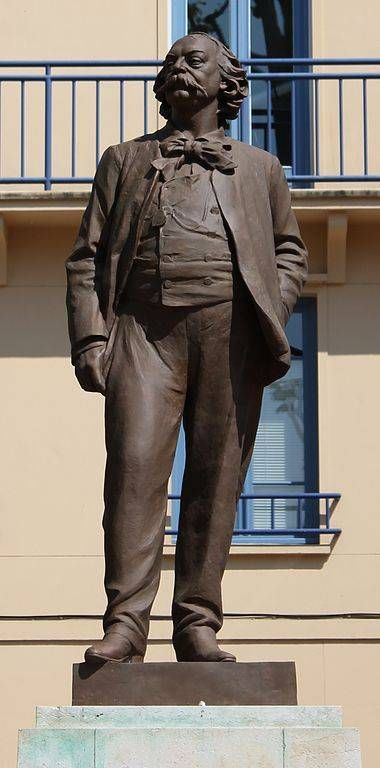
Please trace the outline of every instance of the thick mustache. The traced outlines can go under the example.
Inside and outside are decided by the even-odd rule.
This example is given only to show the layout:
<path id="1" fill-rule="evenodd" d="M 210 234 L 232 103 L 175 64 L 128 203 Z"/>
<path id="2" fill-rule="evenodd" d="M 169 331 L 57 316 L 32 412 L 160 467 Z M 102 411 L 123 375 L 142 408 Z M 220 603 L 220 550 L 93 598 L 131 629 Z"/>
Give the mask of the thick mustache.
<path id="1" fill-rule="evenodd" d="M 184 72 L 180 73 L 175 73 L 168 75 L 156 96 L 164 95 L 166 91 L 171 90 L 176 86 L 188 91 L 191 93 L 195 93 L 206 96 L 208 95 L 206 90 L 194 80 L 194 78 L 189 73 Z"/>

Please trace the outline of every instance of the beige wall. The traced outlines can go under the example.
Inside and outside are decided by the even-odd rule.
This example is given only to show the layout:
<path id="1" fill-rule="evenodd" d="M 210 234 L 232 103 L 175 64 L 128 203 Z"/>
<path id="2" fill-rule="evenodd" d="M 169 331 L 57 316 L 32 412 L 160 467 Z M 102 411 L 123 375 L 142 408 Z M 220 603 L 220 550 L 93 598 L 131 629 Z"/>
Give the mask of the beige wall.
<path id="1" fill-rule="evenodd" d="M 64 226 L 65 216 L 50 228 L 48 215 L 39 225 L 37 214 L 32 225 L 22 224 L 11 218 L 8 227 L 8 284 L 1 289 L 0 325 L 8 329 L 0 341 L 0 360 L 4 397 L 7 406 L 2 416 L 7 440 L 2 458 L 4 474 L 1 490 L 5 515 L 0 551 L 3 556 L 56 555 L 95 556 L 101 553 L 100 539 L 91 528 L 92 516 L 101 514 L 101 470 L 104 460 L 102 416 L 103 401 L 101 396 L 84 393 L 77 385 L 68 361 L 68 346 L 64 300 L 65 283 L 64 260 L 70 249 L 80 215 L 78 211 L 71 226 Z M 378 261 L 379 223 L 375 221 L 364 223 L 359 220 L 349 223 L 347 251 L 347 277 L 344 285 L 308 286 L 307 292 L 318 296 L 319 368 L 319 409 L 323 446 L 320 455 L 320 477 L 322 490 L 343 490 L 343 497 L 335 514 L 335 522 L 346 525 L 345 536 L 335 552 L 347 556 L 368 551 L 368 529 L 371 533 L 371 554 L 379 553 L 380 531 L 372 511 L 375 501 L 373 483 L 377 467 L 378 415 L 373 407 L 377 397 L 380 308 L 379 298 L 380 266 Z M 357 475 L 357 454 L 367 457 Z M 304 239 L 309 240 L 309 223 L 304 223 Z M 315 241 L 323 243 L 325 227 L 320 224 L 321 236 Z M 310 243 L 315 237 L 315 225 L 310 225 Z M 360 509 L 361 528 L 354 528 Z M 34 514 L 27 514 L 32 499 Z M 347 527 L 347 518 L 352 521 L 352 532 Z M 14 508 L 23 514 L 13 517 Z"/>
<path id="2" fill-rule="evenodd" d="M 380 15 L 378 0 L 366 0 L 360 5 L 354 2 L 343 0 L 312 0 L 312 26 L 313 48 L 312 52 L 314 57 L 332 57 L 336 58 L 345 57 L 379 57 L 379 49 L 377 29 Z"/>
<path id="3" fill-rule="evenodd" d="M 81 392 L 75 381 L 69 359 L 64 300 L 64 261 L 75 236 L 84 200 L 0 201 L 7 229 L 7 284 L 0 289 L 0 378 L 2 389 L 0 416 L 2 480 L 0 486 L 0 676 L 2 681 L 0 765 L 15 766 L 17 728 L 32 725 L 35 704 L 69 704 L 71 663 L 80 660 L 86 645 L 102 631 L 99 619 L 43 620 L 50 615 L 101 615 L 104 606 L 101 525 L 104 454 L 102 397 Z M 380 535 L 378 471 L 379 410 L 377 406 L 379 377 L 380 265 L 378 257 L 380 218 L 375 204 L 363 199 L 354 215 L 349 214 L 346 275 L 340 285 L 322 277 L 335 253 L 328 241 L 325 209 L 333 203 L 327 199 L 312 204 L 296 202 L 304 236 L 310 248 L 313 275 L 321 276 L 309 282 L 306 292 L 318 298 L 318 368 L 320 489 L 343 493 L 332 522 L 344 530 L 336 545 L 307 548 L 234 547 L 224 582 L 225 612 L 291 614 L 380 613 Z M 346 724 L 361 727 L 365 768 L 378 768 L 380 636 L 377 619 L 250 619 L 227 620 L 221 634 L 224 645 L 237 651 L 240 659 L 296 659 L 300 704 L 343 704 Z M 156 58 L 165 52 L 168 36 L 167 0 L 115 1 L 111 11 L 99 0 L 79 4 L 54 0 L 31 0 L 0 9 L 2 58 Z M 375 0 L 366 0 L 361 15 L 353 2 L 313 0 L 313 56 L 378 56 L 379 5 Z M 85 86 L 77 125 L 81 172 L 93 172 L 93 135 L 87 119 L 94 105 L 90 86 Z M 55 159 L 60 172 L 67 172 L 68 94 L 64 87 L 55 104 Z M 41 103 L 37 88 L 27 97 L 31 111 L 27 147 L 33 173 L 41 166 Z M 323 156 L 326 169 L 336 162 L 336 146 L 330 141 L 337 124 L 332 100 L 321 91 Z M 9 100 L 9 115 L 2 127 L 5 138 L 2 173 L 17 168 L 13 144 L 18 96 L 11 88 L 2 97 Z M 154 621 L 148 659 L 172 659 L 169 620 Z M 173 577 L 173 553 L 168 546 L 154 615 L 168 616 Z M 113 86 L 102 94 L 102 147 L 119 139 L 109 115 L 116 107 Z M 359 167 L 357 97 L 353 90 L 346 103 L 351 122 L 348 145 L 353 170 Z M 126 97 L 126 136 L 142 132 L 138 86 L 131 86 L 131 98 Z M 371 96 L 371 132 L 378 123 L 376 88 Z M 150 127 L 157 125 L 157 109 L 151 106 Z M 0 280 L 5 255 L 0 233 Z M 27 622 L 22 616 L 41 617 Z"/>
<path id="4" fill-rule="evenodd" d="M 101 632 L 100 621 L 22 621 L 21 616 L 100 615 L 104 606 L 101 526 L 103 457 L 103 398 L 80 391 L 69 363 L 64 302 L 64 261 L 74 237 L 81 211 L 60 209 L 58 201 L 54 210 L 41 204 L 41 210 L 5 211 L 8 245 L 8 282 L 0 292 L 0 327 L 7 330 L 0 340 L 0 374 L 2 389 L 1 433 L 6 436 L 0 450 L 2 473 L 1 495 L 0 580 L 8 587 L 0 593 L 0 615 L 14 618 L 0 623 L 0 666 L 5 695 L 2 700 L 6 736 L 1 743 L 8 766 L 14 765 L 16 726 L 31 725 L 35 704 L 69 703 L 70 663 L 81 658 L 85 645 Z M 308 283 L 307 292 L 318 299 L 320 489 L 343 493 L 332 522 L 344 530 L 334 547 L 288 548 L 234 548 L 224 582 L 224 606 L 226 613 L 327 614 L 380 611 L 380 549 L 379 492 L 377 485 L 379 414 L 375 406 L 379 381 L 380 267 L 378 260 L 380 217 L 363 209 L 348 219 L 346 281 L 340 285 Z M 344 705 L 346 723 L 361 727 L 367 768 L 376 768 L 378 706 L 376 700 L 380 662 L 380 638 L 377 620 L 349 619 L 252 621 L 241 619 L 227 622 L 221 636 L 225 644 L 236 649 L 240 659 L 293 658 L 297 661 L 300 703 L 336 703 Z M 310 248 L 312 274 L 325 272 L 328 258 L 326 217 L 310 212 L 306 215 L 299 202 L 303 235 Z M 154 608 L 154 615 L 169 616 L 173 576 L 171 547 L 167 547 L 160 590 Z M 153 621 L 150 658 L 172 658 L 169 621 Z M 19 696 L 20 679 L 24 681 L 22 703 Z"/>
<path id="5" fill-rule="evenodd" d="M 77 3 L 73 0 L 63 3 L 58 0 L 21 0 L 14 4 L 10 14 L 4 6 L 0 11 L 2 59 L 16 59 L 154 59 L 163 55 L 169 42 L 170 0 L 142 0 L 138 3 L 127 0 L 116 0 L 111 11 L 102 1 L 81 0 L 79 16 Z M 380 22 L 380 6 L 377 0 L 367 0 L 360 9 L 355 3 L 342 0 L 313 0 L 312 5 L 312 53 L 314 57 L 375 57 L 379 55 L 377 33 Z M 339 173 L 338 86 L 337 81 L 322 81 L 319 88 L 320 136 L 320 173 Z M 345 173 L 360 174 L 363 169 L 362 87 L 359 81 L 345 81 L 343 102 Z M 71 173 L 71 84 L 56 82 L 53 86 L 53 173 L 65 177 Z M 77 91 L 77 174 L 91 177 L 95 167 L 95 87 L 93 83 L 78 83 Z M 26 136 L 27 175 L 42 175 L 44 165 L 44 83 L 28 83 L 26 87 L 27 121 Z M 16 83 L 4 83 L 2 87 L 2 125 L 1 174 L 19 175 L 19 130 L 20 86 Z M 119 84 L 106 82 L 101 85 L 100 134 L 100 150 L 119 141 Z M 380 81 L 368 81 L 368 109 L 369 173 L 378 173 L 380 166 L 380 146 L 377 140 L 377 127 L 379 119 Z M 125 83 L 125 139 L 143 133 L 143 83 Z M 147 130 L 155 130 L 160 123 L 151 83 L 148 88 L 149 117 Z M 344 66 L 316 67 L 316 71 L 346 71 Z M 117 70 L 103 70 L 103 74 L 128 72 L 118 66 Z M 380 67 L 364 65 L 364 71 L 380 71 Z M 379 182 L 366 182 L 365 187 L 380 188 Z M 349 182 L 351 188 L 363 187 L 363 182 Z M 139 68 L 135 71 L 154 74 L 156 70 Z M 332 187 L 328 181 L 319 187 Z M 55 189 L 65 189 L 61 184 Z"/>
<path id="6" fill-rule="evenodd" d="M 168 0 L 116 0 L 109 6 L 101 0 L 81 0 L 80 5 L 74 0 L 27 0 L 20 0 L 12 5 L 12 14 L 4 3 L 0 12 L 1 58 L 5 60 L 105 60 L 156 59 L 162 57 L 167 48 L 169 31 Z M 20 167 L 20 83 L 2 83 L 2 113 L 1 174 L 8 176 L 18 175 Z M 71 83 L 53 83 L 53 173 L 57 176 L 71 176 Z M 42 176 L 44 165 L 44 83 L 26 83 L 26 176 Z M 77 175 L 92 176 L 95 169 L 95 84 L 81 82 L 77 86 Z M 100 87 L 100 151 L 120 141 L 119 124 L 119 84 L 103 82 Z M 125 127 L 124 140 L 144 133 L 143 118 L 143 85 L 139 82 L 125 83 L 124 121 Z M 156 73 L 156 69 L 139 67 L 133 70 L 119 67 L 108 69 L 93 68 L 90 73 L 116 74 Z M 148 130 L 156 130 L 158 123 L 158 111 L 150 83 L 148 87 L 149 105 Z M 89 69 L 69 69 L 53 69 L 54 74 L 75 73 L 89 74 Z M 33 70 L 34 74 L 40 74 L 44 70 Z M 64 189 L 64 185 L 56 185 L 55 189 Z"/>
<path id="7" fill-rule="evenodd" d="M 164 33 L 167 9 L 167 0 L 141 0 L 137 3 L 130 0 L 113 0 L 112 6 L 108 6 L 101 0 L 81 0 L 80 5 L 74 0 L 67 0 L 63 3 L 59 0 L 19 0 L 12 8 L 12 13 L 3 5 L 1 14 L 2 59 L 92 59 L 153 58 L 159 53 L 162 42 L 158 37 Z"/>
<path id="8" fill-rule="evenodd" d="M 366 0 L 361 4 L 344 0 L 312 0 L 312 54 L 314 58 L 379 58 L 378 30 L 380 22 L 380 6 L 377 0 Z M 323 81 L 319 87 L 320 137 L 320 174 L 339 173 L 338 81 Z M 363 172 L 362 81 L 346 81 L 343 86 L 343 108 L 345 164 L 344 170 L 346 174 L 359 174 Z M 368 117 L 369 173 L 378 174 L 380 166 L 380 148 L 377 139 L 377 127 L 379 123 L 380 80 L 368 81 L 367 91 L 368 109 Z M 374 71 L 380 74 L 380 66 L 361 65 L 354 67 L 336 66 L 316 66 L 314 71 L 337 72 L 348 71 L 369 72 Z M 363 182 L 350 182 L 345 185 L 352 188 L 363 187 Z M 365 187 L 379 188 L 379 182 L 366 182 Z M 317 185 L 321 188 L 331 186 L 326 183 Z"/>

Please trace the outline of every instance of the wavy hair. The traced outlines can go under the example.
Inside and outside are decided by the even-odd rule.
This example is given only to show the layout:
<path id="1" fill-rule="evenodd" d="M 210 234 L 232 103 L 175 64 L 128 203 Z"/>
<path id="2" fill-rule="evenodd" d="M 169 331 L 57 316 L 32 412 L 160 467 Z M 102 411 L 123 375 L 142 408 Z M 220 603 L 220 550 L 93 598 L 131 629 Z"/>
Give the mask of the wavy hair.
<path id="1" fill-rule="evenodd" d="M 204 32 L 194 32 L 188 36 L 200 36 L 205 37 L 212 41 L 217 47 L 217 59 L 220 70 L 221 80 L 224 85 L 220 90 L 218 96 L 218 124 L 222 127 L 228 127 L 228 121 L 236 119 L 239 113 L 242 102 L 249 92 L 248 83 L 245 71 L 237 58 L 231 50 L 219 40 Z M 167 64 L 165 63 L 156 78 L 153 89 L 157 100 L 161 102 L 160 113 L 167 121 L 171 116 L 171 108 L 165 97 L 165 91 L 164 86 L 167 74 Z"/>

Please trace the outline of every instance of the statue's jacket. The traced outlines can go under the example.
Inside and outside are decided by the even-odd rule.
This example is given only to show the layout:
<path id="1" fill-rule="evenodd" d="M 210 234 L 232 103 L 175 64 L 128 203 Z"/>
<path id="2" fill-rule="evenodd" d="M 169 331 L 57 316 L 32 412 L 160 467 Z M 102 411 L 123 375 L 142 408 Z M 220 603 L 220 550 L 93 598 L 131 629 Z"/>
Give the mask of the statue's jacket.
<path id="1" fill-rule="evenodd" d="M 277 157 L 263 150 L 231 139 L 232 153 L 237 166 L 232 173 L 212 172 L 212 183 L 223 217 L 232 237 L 239 271 L 255 303 L 258 319 L 265 338 L 268 353 L 263 365 L 262 381 L 267 384 L 285 374 L 290 364 L 290 350 L 284 327 L 301 292 L 307 273 L 307 254 L 291 204 L 290 191 L 281 165 Z M 110 147 L 104 152 L 97 169 L 90 197 L 73 250 L 66 263 L 68 280 L 67 303 L 73 363 L 82 351 L 107 338 L 107 357 L 114 337 L 115 318 L 138 245 L 140 227 L 149 204 L 158 171 L 152 165 L 152 161 L 160 157 L 160 141 L 169 134 L 167 127 L 158 132 Z"/>

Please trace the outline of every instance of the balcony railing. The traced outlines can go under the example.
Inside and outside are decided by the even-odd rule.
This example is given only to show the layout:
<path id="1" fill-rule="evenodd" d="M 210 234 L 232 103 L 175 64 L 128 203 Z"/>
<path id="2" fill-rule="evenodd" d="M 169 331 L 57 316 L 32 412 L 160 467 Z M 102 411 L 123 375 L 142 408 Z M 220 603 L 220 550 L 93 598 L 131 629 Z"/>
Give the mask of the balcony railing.
<path id="1" fill-rule="evenodd" d="M 100 61 L 0 61 L 0 183 L 5 185 L 38 184 L 49 190 L 56 184 L 90 184 L 102 150 L 108 145 L 156 129 L 158 108 L 153 96 L 152 85 L 161 61 Z M 258 143 L 264 148 L 279 155 L 293 186 L 311 185 L 315 182 L 380 182 L 380 146 L 377 140 L 380 94 L 380 59 L 251 59 L 244 61 L 250 84 L 250 98 L 244 103 L 239 124 L 231 123 L 232 135 L 251 143 Z"/>
<path id="2" fill-rule="evenodd" d="M 301 538 L 307 541 L 311 539 L 317 542 L 320 535 L 327 535 L 331 537 L 340 535 L 342 529 L 331 526 L 331 516 L 341 496 L 339 493 L 315 493 L 310 493 L 262 494 L 242 494 L 239 502 L 252 502 L 251 511 L 246 510 L 242 520 L 242 525 L 234 529 L 234 539 L 242 537 L 246 539 L 246 543 L 257 537 L 269 537 L 273 540 L 290 537 L 294 539 L 293 543 L 297 544 Z M 286 502 L 290 500 L 295 502 L 295 524 L 291 526 L 280 526 L 276 524 L 276 513 L 278 506 L 278 502 Z M 256 527 L 252 526 L 255 516 L 254 501 L 267 501 L 270 507 L 268 526 L 262 525 Z M 176 537 L 179 529 L 172 527 L 165 530 L 166 535 Z M 179 501 L 181 496 L 171 493 L 169 500 Z M 313 520 L 315 524 L 309 525 L 304 523 L 308 518 Z M 316 505 L 312 511 L 304 507 L 311 504 Z"/>

